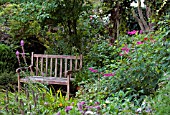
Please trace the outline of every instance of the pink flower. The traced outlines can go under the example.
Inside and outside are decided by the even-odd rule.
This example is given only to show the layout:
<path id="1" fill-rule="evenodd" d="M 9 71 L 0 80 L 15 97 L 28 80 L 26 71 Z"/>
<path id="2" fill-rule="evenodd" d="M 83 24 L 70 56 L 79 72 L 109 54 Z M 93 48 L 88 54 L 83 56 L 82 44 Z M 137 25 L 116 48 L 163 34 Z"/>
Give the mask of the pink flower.
<path id="1" fill-rule="evenodd" d="M 90 71 L 94 73 L 97 73 L 99 71 L 92 68 L 89 68 Z"/>
<path id="2" fill-rule="evenodd" d="M 91 67 L 88 69 L 91 71 L 94 69 Z"/>
<path id="3" fill-rule="evenodd" d="M 111 42 L 109 45 L 110 46 L 112 46 Z"/>
<path id="4" fill-rule="evenodd" d="M 21 46 L 24 46 L 24 40 L 21 40 L 20 43 Z"/>
<path id="5" fill-rule="evenodd" d="M 18 50 L 16 52 L 16 56 L 20 56 L 18 55 L 20 54 Z"/>
<path id="6" fill-rule="evenodd" d="M 90 16 L 90 20 L 94 19 L 93 18 L 93 16 Z"/>
<path id="7" fill-rule="evenodd" d="M 139 34 L 142 34 L 144 32 L 141 30 L 140 29 Z"/>
<path id="8" fill-rule="evenodd" d="M 122 52 L 121 54 L 120 52 L 119 56 L 123 56 Z"/>
<path id="9" fill-rule="evenodd" d="M 131 31 L 128 31 L 129 36 L 130 35 L 133 35 L 137 33 L 135 32 L 139 32 L 135 30 Z"/>
<path id="10" fill-rule="evenodd" d="M 141 41 L 137 41 L 137 45 L 143 44 L 143 42 Z"/>
<path id="11" fill-rule="evenodd" d="M 85 101 L 82 101 L 81 104 L 84 105 L 85 103 Z"/>
<path id="12" fill-rule="evenodd" d="M 127 46 L 126 44 L 126 46 L 121 49 L 121 50 L 125 52 L 125 54 L 128 54 L 130 50 Z"/>
<path id="13" fill-rule="evenodd" d="M 108 73 L 103 75 L 105 76 L 103 77 L 108 77 L 116 75 L 113 73 Z"/>
<path id="14" fill-rule="evenodd" d="M 99 71 L 97 70 L 93 70 L 90 72 L 96 73 Z"/>

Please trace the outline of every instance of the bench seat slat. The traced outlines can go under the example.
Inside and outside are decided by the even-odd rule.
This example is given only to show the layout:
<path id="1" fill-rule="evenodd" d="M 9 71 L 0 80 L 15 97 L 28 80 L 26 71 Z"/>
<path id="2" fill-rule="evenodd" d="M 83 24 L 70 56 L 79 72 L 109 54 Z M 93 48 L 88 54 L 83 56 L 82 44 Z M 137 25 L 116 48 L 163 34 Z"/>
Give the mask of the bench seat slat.
<path id="1" fill-rule="evenodd" d="M 22 78 L 21 77 L 20 82 L 31 82 L 29 81 L 33 82 L 37 82 L 49 84 L 54 84 L 67 85 L 67 78 L 53 77 L 49 77 L 35 76 L 27 76 L 29 77 Z M 70 78 L 70 81 L 73 81 L 74 79 L 75 78 Z"/>

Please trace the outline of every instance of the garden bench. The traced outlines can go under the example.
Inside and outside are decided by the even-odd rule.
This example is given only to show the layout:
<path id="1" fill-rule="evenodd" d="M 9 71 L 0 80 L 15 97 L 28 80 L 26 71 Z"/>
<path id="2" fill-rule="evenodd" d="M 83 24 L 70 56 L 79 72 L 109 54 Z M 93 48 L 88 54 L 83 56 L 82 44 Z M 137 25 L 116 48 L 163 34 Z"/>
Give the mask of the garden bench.
<path id="1" fill-rule="evenodd" d="M 69 99 L 70 91 L 70 82 L 74 80 L 73 76 L 72 75 L 73 72 L 81 70 L 82 66 L 82 55 L 77 56 L 65 55 L 56 55 L 38 54 L 34 54 L 32 51 L 31 60 L 31 65 L 28 67 L 21 67 L 15 70 L 18 74 L 18 91 L 20 91 L 21 87 L 20 83 L 23 82 L 27 83 L 30 82 L 39 82 L 45 84 L 52 84 L 67 85 L 67 95 Z M 30 74 L 29 76 L 21 77 L 21 72 L 25 71 L 23 70 L 30 70 Z"/>

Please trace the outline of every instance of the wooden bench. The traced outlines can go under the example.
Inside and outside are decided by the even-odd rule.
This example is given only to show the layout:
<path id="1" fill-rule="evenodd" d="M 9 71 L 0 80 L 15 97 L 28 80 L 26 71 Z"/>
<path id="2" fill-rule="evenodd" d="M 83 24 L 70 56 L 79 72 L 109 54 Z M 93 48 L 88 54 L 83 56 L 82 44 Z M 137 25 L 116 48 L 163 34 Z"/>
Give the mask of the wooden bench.
<path id="1" fill-rule="evenodd" d="M 75 79 L 72 77 L 72 73 L 75 71 L 79 71 L 82 67 L 82 55 L 78 56 L 62 55 L 56 55 L 38 54 L 34 54 L 32 51 L 31 60 L 31 65 L 28 67 L 23 67 L 16 69 L 16 71 L 18 74 L 18 91 L 20 91 L 21 87 L 20 83 L 23 82 L 39 82 L 45 84 L 54 84 L 67 85 L 67 95 L 69 99 L 70 91 L 70 81 L 72 81 Z M 21 77 L 21 72 L 28 69 L 30 70 L 30 76 Z"/>

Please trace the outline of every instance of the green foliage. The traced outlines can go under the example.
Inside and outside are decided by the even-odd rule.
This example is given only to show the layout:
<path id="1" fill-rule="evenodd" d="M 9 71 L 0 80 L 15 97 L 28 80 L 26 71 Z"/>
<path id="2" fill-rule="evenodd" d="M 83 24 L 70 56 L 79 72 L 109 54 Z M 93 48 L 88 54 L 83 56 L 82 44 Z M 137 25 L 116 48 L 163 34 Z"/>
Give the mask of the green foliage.
<path id="1" fill-rule="evenodd" d="M 34 115 L 40 114 L 44 114 L 42 115 L 49 114 L 53 114 L 57 112 L 58 112 L 59 109 L 63 109 L 67 106 L 74 102 L 76 103 L 76 100 L 70 99 L 69 101 L 66 97 L 62 96 L 62 94 L 60 90 L 56 91 L 58 92 L 53 92 L 52 89 L 49 89 L 45 86 L 41 84 L 33 84 L 29 83 L 28 85 L 23 88 L 25 89 L 18 93 L 14 87 L 14 90 L 16 92 L 10 92 L 7 88 L 6 90 L 3 94 L 3 92 L 0 93 L 1 94 L 0 99 L 1 100 L 0 103 L 1 112 L 5 114 L 10 114 L 8 113 L 15 114 L 36 114 Z"/>
<path id="2" fill-rule="evenodd" d="M 4 44 L 0 44 L 0 53 L 1 51 L 0 60 L 0 73 L 7 71 L 7 72 L 11 71 L 15 71 L 16 63 L 17 63 L 17 59 L 14 52 L 13 51 L 10 47 Z"/>
<path id="3" fill-rule="evenodd" d="M 73 73 L 75 75 L 72 75 L 76 78 L 75 79 L 73 82 L 74 85 L 77 86 L 78 86 L 80 82 L 88 80 L 89 78 L 88 72 L 84 69 L 83 70 L 79 72 Z"/>
<path id="4" fill-rule="evenodd" d="M 90 67 L 97 68 L 98 73 L 94 73 L 88 74 L 91 78 L 87 81 L 81 83 L 86 85 L 76 94 L 80 99 L 89 100 L 104 100 L 109 97 L 113 94 L 121 90 L 124 92 L 128 92 L 126 95 L 130 101 L 133 101 L 135 105 L 140 105 L 142 101 L 146 95 L 154 94 L 158 86 L 159 81 L 163 76 L 163 74 L 169 72 L 168 68 L 170 67 L 169 41 L 170 40 L 166 39 L 167 32 L 161 33 L 157 32 L 152 34 L 144 35 L 135 35 L 131 37 L 127 36 L 122 37 L 120 42 L 116 42 L 114 45 L 110 46 L 107 42 L 103 42 L 100 44 L 95 44 L 87 56 L 89 58 L 86 58 L 88 63 L 87 66 Z M 109 78 L 104 77 L 102 73 L 109 73 L 111 72 L 116 74 Z M 129 52 L 126 52 L 121 49 L 125 48 L 126 46 L 129 50 Z M 97 77 L 101 79 L 97 81 Z M 122 54 L 120 57 L 120 53 Z"/>
<path id="5" fill-rule="evenodd" d="M 3 85 L 1 86 L 5 85 L 4 86 L 10 84 L 16 84 L 17 82 L 17 78 L 16 74 L 15 74 L 12 72 L 2 72 L 4 73 L 0 73 L 0 85 Z"/>
<path id="6" fill-rule="evenodd" d="M 71 47 L 75 47 L 80 53 L 80 48 L 82 44 L 81 37 L 80 38 L 81 33 L 77 32 L 78 25 L 78 21 L 79 17 L 83 11 L 85 11 L 89 10 L 90 6 L 88 2 L 89 1 L 84 1 L 80 0 L 72 1 L 65 0 L 61 1 L 37 1 L 39 0 L 34 1 L 30 0 L 31 1 L 26 1 L 20 0 L 22 1 L 17 1 L 2 5 L 3 10 L 0 12 L 0 16 L 4 17 L 2 21 L 1 19 L 2 26 L 8 25 L 7 26 L 11 29 L 7 32 L 15 39 L 12 40 L 25 39 L 28 41 L 29 38 L 34 38 L 39 39 L 37 40 L 43 43 L 43 44 L 47 49 L 47 53 L 55 53 L 61 54 L 65 53 L 66 54 L 71 53 L 72 49 Z"/>
<path id="7" fill-rule="evenodd" d="M 157 95 L 154 97 L 152 103 L 153 101 L 152 105 L 153 103 L 153 109 L 155 110 L 155 114 L 158 115 L 169 114 L 170 112 L 169 107 L 170 109 L 170 101 L 169 96 L 170 98 L 170 84 L 169 79 L 165 79 L 169 81 L 167 82 L 168 81 L 164 81 L 168 83 L 165 85 L 163 85 L 165 86 L 161 88 L 157 91 Z"/>

